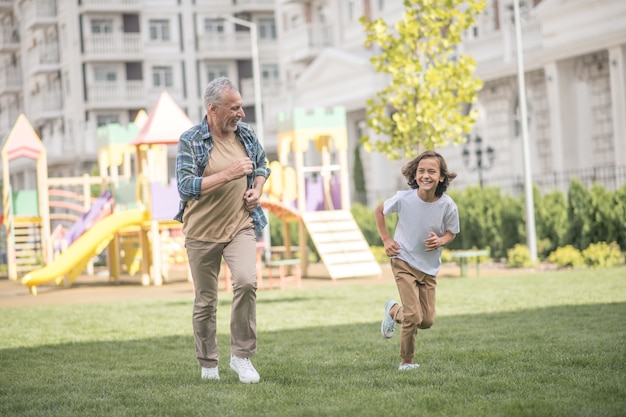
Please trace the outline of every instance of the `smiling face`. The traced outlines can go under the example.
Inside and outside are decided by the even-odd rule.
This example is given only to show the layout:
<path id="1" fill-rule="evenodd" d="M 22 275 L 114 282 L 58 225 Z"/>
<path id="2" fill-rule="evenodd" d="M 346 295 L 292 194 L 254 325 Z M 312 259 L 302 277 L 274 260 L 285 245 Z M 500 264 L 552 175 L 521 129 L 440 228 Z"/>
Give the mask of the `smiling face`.
<path id="1" fill-rule="evenodd" d="M 211 131 L 216 132 L 221 136 L 225 136 L 237 130 L 237 123 L 245 117 L 245 113 L 242 106 L 242 100 L 238 91 L 234 90 L 225 90 L 222 96 L 221 102 L 219 104 L 213 103 L 209 105 L 208 114 L 210 116 L 209 125 Z"/>
<path id="2" fill-rule="evenodd" d="M 423 158 L 419 163 L 415 175 L 415 181 L 416 181 L 420 192 L 432 193 L 434 194 L 439 183 L 444 181 L 445 178 L 441 176 L 441 172 L 439 162 L 436 158 L 429 158 Z"/>

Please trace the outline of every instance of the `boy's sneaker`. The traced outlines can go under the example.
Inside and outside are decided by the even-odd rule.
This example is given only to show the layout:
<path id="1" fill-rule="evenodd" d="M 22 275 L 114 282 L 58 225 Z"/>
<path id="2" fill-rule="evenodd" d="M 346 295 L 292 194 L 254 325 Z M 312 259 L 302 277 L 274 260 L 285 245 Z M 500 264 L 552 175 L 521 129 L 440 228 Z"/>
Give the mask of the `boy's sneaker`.
<path id="1" fill-rule="evenodd" d="M 406 364 L 401 364 L 399 367 L 399 371 L 406 371 L 416 369 L 419 367 L 419 364 L 413 363 L 404 363 Z"/>
<path id="2" fill-rule="evenodd" d="M 257 383 L 260 381 L 260 377 L 258 373 L 248 358 L 240 358 L 235 356 L 231 356 L 230 364 L 230 368 L 238 374 L 240 382 L 245 383 Z"/>
<path id="3" fill-rule="evenodd" d="M 388 339 L 392 337 L 395 329 L 396 323 L 390 315 L 390 311 L 394 305 L 398 303 L 392 299 L 388 299 L 385 304 L 385 314 L 381 324 L 381 332 L 384 338 Z"/>
<path id="4" fill-rule="evenodd" d="M 218 369 L 217 367 L 209 368 L 202 367 L 201 374 L 202 379 L 213 380 L 218 380 L 220 379 Z"/>

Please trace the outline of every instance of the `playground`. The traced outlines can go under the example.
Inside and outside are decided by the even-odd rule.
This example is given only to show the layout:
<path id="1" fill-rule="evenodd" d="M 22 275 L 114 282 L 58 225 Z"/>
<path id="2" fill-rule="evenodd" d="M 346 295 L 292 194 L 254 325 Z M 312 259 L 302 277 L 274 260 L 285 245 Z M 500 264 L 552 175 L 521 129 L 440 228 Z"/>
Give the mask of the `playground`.
<path id="1" fill-rule="evenodd" d="M 121 277 L 135 278 L 144 286 L 160 286 L 182 275 L 190 282 L 181 224 L 173 220 L 179 201 L 172 161 L 180 133 L 192 126 L 192 121 L 165 91 L 149 113 L 142 110 L 131 124 L 109 124 L 98 128 L 98 173 L 76 177 L 49 177 L 45 147 L 25 116 L 20 116 L 2 148 L 3 180 L 3 223 L 6 240 L 6 257 L 8 279 L 22 282 L 34 296 L 42 285 L 51 283 L 60 287 L 71 287 L 77 279 L 88 281 L 98 273 L 112 283 L 119 282 Z M 278 141 L 279 159 L 270 163 L 272 174 L 264 190 L 262 205 L 274 220 L 269 226 L 282 228 L 283 242 L 273 242 L 264 235 L 257 246 L 257 281 L 260 289 L 284 288 L 288 285 L 302 286 L 302 277 L 321 277 L 333 281 L 346 278 L 380 277 L 382 272 L 350 212 L 349 181 L 347 171 L 345 112 L 343 108 L 296 109 L 280 116 Z M 36 173 L 36 187 L 13 190 L 11 167 L 18 158 L 22 164 L 27 159 Z M 322 267 L 310 269 L 307 239 L 312 241 Z M 225 290 L 230 290 L 230 272 L 224 263 L 220 277 Z M 292 245 L 291 224 L 297 224 L 297 244 Z"/>

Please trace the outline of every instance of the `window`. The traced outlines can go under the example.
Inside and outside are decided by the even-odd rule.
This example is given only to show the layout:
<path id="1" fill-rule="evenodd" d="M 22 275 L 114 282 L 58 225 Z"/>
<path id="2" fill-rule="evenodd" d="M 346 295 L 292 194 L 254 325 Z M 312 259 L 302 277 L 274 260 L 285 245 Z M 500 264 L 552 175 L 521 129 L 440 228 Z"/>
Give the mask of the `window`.
<path id="1" fill-rule="evenodd" d="M 278 65 L 276 64 L 263 64 L 261 69 L 261 73 L 262 79 L 268 81 L 273 80 L 277 80 L 279 77 L 279 72 Z"/>
<path id="2" fill-rule="evenodd" d="M 109 124 L 114 123 L 119 123 L 119 119 L 118 115 L 108 114 L 104 114 L 106 115 L 98 115 L 97 118 L 97 125 L 98 127 Z"/>
<path id="3" fill-rule="evenodd" d="M 153 84 L 154 87 L 173 87 L 173 74 L 172 67 L 166 66 L 156 66 L 152 68 Z"/>
<path id="4" fill-rule="evenodd" d="M 205 33 L 224 33 L 224 21 L 220 19 L 205 19 L 204 24 L 204 29 Z"/>
<path id="5" fill-rule="evenodd" d="M 113 19 L 91 19 L 91 30 L 92 34 L 98 34 L 113 33 Z"/>
<path id="6" fill-rule="evenodd" d="M 214 65 L 207 68 L 208 82 L 209 82 L 219 77 L 228 77 L 228 70 L 226 66 L 222 66 Z"/>
<path id="7" fill-rule="evenodd" d="M 149 23 L 150 41 L 170 41 L 170 22 L 167 20 L 150 20 Z"/>
<path id="8" fill-rule="evenodd" d="M 276 29 L 275 20 L 272 18 L 265 18 L 263 19 L 259 19 L 258 23 L 259 37 L 261 39 L 276 39 Z"/>
<path id="9" fill-rule="evenodd" d="M 110 81 L 112 82 L 117 80 L 117 74 L 115 69 L 107 67 L 95 67 L 94 70 L 94 80 L 97 82 L 105 82 Z"/>

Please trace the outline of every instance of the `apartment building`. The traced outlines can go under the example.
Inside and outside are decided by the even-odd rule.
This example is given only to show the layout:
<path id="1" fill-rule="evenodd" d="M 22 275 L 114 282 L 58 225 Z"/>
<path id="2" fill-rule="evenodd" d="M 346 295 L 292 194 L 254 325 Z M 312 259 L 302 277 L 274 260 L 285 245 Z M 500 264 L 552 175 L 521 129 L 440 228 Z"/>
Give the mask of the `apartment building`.
<path id="1" fill-rule="evenodd" d="M 399 171 L 404 161 L 389 161 L 383 155 L 361 151 L 358 139 L 365 130 L 365 101 L 386 85 L 386 76 L 374 72 L 369 60 L 376 49 L 366 49 L 360 16 L 382 17 L 389 23 L 401 18 L 404 7 L 401 0 L 0 0 L 0 139 L 4 141 L 18 115 L 23 111 L 40 135 L 49 153 L 50 176 L 77 175 L 89 171 L 96 160 L 96 126 L 111 122 L 128 123 L 141 108 L 149 111 L 165 88 L 194 121 L 202 117 L 201 93 L 204 85 L 215 76 L 227 75 L 239 82 L 248 121 L 255 125 L 255 105 L 263 104 L 263 130 L 260 134 L 271 157 L 275 156 L 277 115 L 297 107 L 345 106 L 347 114 L 349 167 L 354 167 L 355 152 L 360 152 L 368 190 L 360 199 L 372 205 L 406 185 Z M 626 3 L 622 0 L 520 0 L 532 178 L 543 189 L 565 188 L 573 176 L 613 188 L 626 184 Z M 474 184 L 497 185 L 514 193 L 521 192 L 524 171 L 513 0 L 489 0 L 458 51 L 472 54 L 478 62 L 477 75 L 485 82 L 476 105 L 480 116 L 467 146 L 450 146 L 439 149 L 459 175 L 454 184 L 461 187 Z M 222 18 L 226 16 L 237 17 L 257 24 L 262 103 L 255 103 L 252 46 L 249 29 Z M 14 187 L 33 187 L 34 173 L 18 166 L 12 173 Z M 313 164 L 317 157 L 313 150 L 305 155 Z"/>
<path id="2" fill-rule="evenodd" d="M 275 95 L 278 87 L 278 45 L 275 26 L 273 0 L 203 0 L 0 0 L 0 139 L 6 139 L 18 115 L 24 113 L 42 140 L 47 151 L 50 176 L 74 176 L 91 172 L 97 157 L 97 127 L 109 123 L 125 124 L 132 121 L 141 109 L 151 110 L 162 91 L 166 90 L 194 121 L 199 121 L 203 115 L 201 95 L 206 83 L 217 76 L 226 75 L 237 81 L 243 96 L 247 122 L 255 125 L 255 95 L 253 91 L 252 39 L 250 28 L 233 24 L 232 17 L 256 23 L 260 73 L 263 78 L 263 95 Z M 11 182 L 15 189 L 34 187 L 35 176 L 27 161 L 18 160 L 11 168 Z"/>

